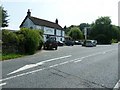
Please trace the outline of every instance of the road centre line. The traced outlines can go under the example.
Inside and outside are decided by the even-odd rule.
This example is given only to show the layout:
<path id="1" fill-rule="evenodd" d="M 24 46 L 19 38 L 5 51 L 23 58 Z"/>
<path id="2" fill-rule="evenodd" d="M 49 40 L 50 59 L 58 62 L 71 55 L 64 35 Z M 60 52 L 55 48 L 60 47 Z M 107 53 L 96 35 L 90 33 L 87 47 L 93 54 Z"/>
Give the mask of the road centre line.
<path id="1" fill-rule="evenodd" d="M 2 83 L 1 82 L 0 87 L 6 85 L 8 83 Z"/>
<path id="2" fill-rule="evenodd" d="M 111 49 L 113 50 L 109 50 L 104 52 L 100 52 L 86 56 L 79 58 L 80 59 L 73 62 L 75 63 L 80 62 L 85 58 L 91 57 L 94 56 L 101 54 L 106 54 L 108 52 L 116 50 L 117 49 Z"/>
<path id="3" fill-rule="evenodd" d="M 81 58 L 76 58 L 77 59 L 69 60 L 70 61 L 62 62 L 63 63 L 55 64 L 55 65 L 51 65 L 52 66 L 46 67 L 47 68 L 37 69 L 37 70 L 33 70 L 34 71 L 26 72 L 26 73 L 22 73 L 22 74 L 15 75 L 7 78 L 5 78 L 0 80 L 1 83 L 2 81 L 10 80 L 10 79 L 16 78 L 16 77 L 24 76 L 29 74 L 32 74 L 36 72 L 43 71 L 43 70 L 50 69 L 50 68 L 57 67 L 57 66 L 64 65 L 64 64 L 67 64 L 67 63 L 74 62 L 78 60 L 81 59 Z M 88 56 L 82 57 L 82 59 L 84 58 L 90 57 L 90 56 L 97 55 L 97 54 L 100 54 L 101 52 L 97 53 L 97 54 L 92 54 L 87 56 Z M 103 53 L 103 52 L 102 52 Z M 82 60 L 81 60 L 82 61 Z"/>
<path id="4" fill-rule="evenodd" d="M 114 88 L 112 89 L 114 90 L 115 89 L 119 89 L 120 87 L 120 79 L 116 84 Z"/>
<path id="5" fill-rule="evenodd" d="M 14 71 L 7 74 L 8 75 L 10 75 L 24 70 L 36 67 L 45 63 L 53 61 L 62 59 L 71 57 L 73 55 L 66 55 L 68 56 L 64 56 L 60 57 L 47 60 L 39 62 L 35 64 L 32 64 L 26 65 Z"/>
<path id="6" fill-rule="evenodd" d="M 29 74 L 33 74 L 33 73 L 41 71 L 52 68 L 58 66 L 66 64 L 74 61 L 78 59 L 80 58 L 78 58 L 76 59 L 64 62 L 58 64 L 52 65 L 46 68 L 39 69 L 28 72 L 16 75 L 6 78 L 0 80 L 0 82 L 12 79 L 17 77 L 24 76 Z"/>

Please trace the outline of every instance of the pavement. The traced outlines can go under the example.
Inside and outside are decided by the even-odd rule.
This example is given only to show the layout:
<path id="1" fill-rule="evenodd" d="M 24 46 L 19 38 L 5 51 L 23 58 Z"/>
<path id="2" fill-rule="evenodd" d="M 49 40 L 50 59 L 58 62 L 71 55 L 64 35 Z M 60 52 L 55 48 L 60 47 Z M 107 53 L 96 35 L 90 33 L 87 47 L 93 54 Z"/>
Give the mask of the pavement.
<path id="1" fill-rule="evenodd" d="M 118 68 L 119 59 L 118 57 L 120 53 L 118 53 L 118 44 L 113 44 L 111 45 L 98 45 L 95 47 L 83 47 L 80 45 L 69 46 L 59 47 L 58 50 L 44 50 L 40 51 L 33 55 L 27 56 L 20 58 L 5 61 L 1 62 L 0 63 L 2 63 L 2 79 L 0 79 L 0 86 L 3 88 L 95 88 L 112 89 L 120 88 L 118 87 L 120 86 L 118 82 L 120 78 L 119 79 L 119 74 L 118 72 L 120 71 Z"/>

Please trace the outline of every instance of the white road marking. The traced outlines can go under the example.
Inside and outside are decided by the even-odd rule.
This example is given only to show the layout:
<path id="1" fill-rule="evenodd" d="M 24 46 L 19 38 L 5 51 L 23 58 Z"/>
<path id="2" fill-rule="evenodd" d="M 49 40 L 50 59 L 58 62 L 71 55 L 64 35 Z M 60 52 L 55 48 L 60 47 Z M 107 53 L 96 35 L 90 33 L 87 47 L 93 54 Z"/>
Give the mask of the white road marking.
<path id="1" fill-rule="evenodd" d="M 1 83 L 0 86 L 3 86 L 7 84 L 8 83 Z"/>
<path id="2" fill-rule="evenodd" d="M 12 72 L 7 74 L 8 75 L 10 75 L 24 70 L 36 67 L 43 64 L 47 62 L 49 62 L 62 59 L 65 58 L 71 57 L 73 55 L 67 55 L 69 56 L 64 56 L 56 58 L 50 59 L 45 61 L 39 62 L 35 64 L 32 64 L 26 65 Z"/>
<path id="3" fill-rule="evenodd" d="M 75 63 L 80 62 L 85 58 L 87 58 L 93 56 L 100 54 L 102 53 L 100 52 L 98 53 L 93 54 L 86 56 L 82 57 L 75 61 L 73 62 Z"/>
<path id="4" fill-rule="evenodd" d="M 115 89 L 119 89 L 120 87 L 120 79 L 115 86 L 113 90 Z"/>
<path id="5" fill-rule="evenodd" d="M 6 75 L 10 75 L 24 70 L 38 66 L 37 64 L 28 64 L 30 65 L 26 65 L 12 72 Z M 41 65 L 43 64 L 42 62 Z M 39 63 L 39 65 L 40 65 L 40 64 Z"/>
<path id="6" fill-rule="evenodd" d="M 28 72 L 20 74 L 6 78 L 0 80 L 0 82 L 12 79 L 18 77 L 23 76 L 37 72 L 41 71 L 52 68 L 53 67 L 54 67 L 66 64 L 72 62 L 74 62 L 80 59 L 81 59 L 81 58 L 77 58 L 75 59 L 68 61 L 57 64 L 49 66 L 49 67 L 44 68 L 35 70 Z M 104 52 L 98 52 L 100 53 L 92 54 L 84 57 L 83 56 L 82 59 L 92 56 L 99 54 L 102 54 Z M 45 62 L 54 61 L 56 59 L 51 59 L 49 60 L 43 61 Z M 67 56 L 64 56 L 65 59 L 65 57 L 68 58 L 66 57 L 71 57 L 71 55 Z M 63 58 L 63 57 L 59 57 L 62 58 Z M 59 58 L 55 58 L 57 59 Z M 110 51 L 110 50 L 109 49 L 109 51 Z M 111 51 L 112 51 L 112 50 L 111 49 Z"/>
<path id="7" fill-rule="evenodd" d="M 79 59 L 81 60 L 74 61 L 74 63 L 81 62 L 83 60 Z"/>
<path id="8" fill-rule="evenodd" d="M 117 49 L 111 49 L 113 50 L 109 50 L 104 52 L 100 52 L 86 56 L 79 58 L 80 59 L 73 62 L 75 63 L 80 62 L 85 58 L 91 57 L 94 56 L 101 54 L 106 54 L 108 52 L 116 50 Z"/>
<path id="9" fill-rule="evenodd" d="M 48 67 L 40 69 L 35 70 L 28 72 L 16 75 L 6 78 L 0 80 L 0 82 L 12 79 L 18 77 L 23 76 L 37 72 L 42 71 L 46 69 L 52 68 L 58 66 L 66 64 L 72 62 L 76 60 L 78 60 L 78 58 L 76 59 L 64 62 L 58 64 L 52 65 Z"/>

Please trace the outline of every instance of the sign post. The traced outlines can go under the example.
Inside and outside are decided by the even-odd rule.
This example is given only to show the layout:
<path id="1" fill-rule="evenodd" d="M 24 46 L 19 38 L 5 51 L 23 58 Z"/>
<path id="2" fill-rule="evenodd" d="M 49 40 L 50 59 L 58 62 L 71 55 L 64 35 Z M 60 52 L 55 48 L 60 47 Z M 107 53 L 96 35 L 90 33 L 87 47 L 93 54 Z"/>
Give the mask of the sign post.
<path id="1" fill-rule="evenodd" d="M 85 40 L 87 40 L 87 28 L 85 26 L 84 30 Z"/>

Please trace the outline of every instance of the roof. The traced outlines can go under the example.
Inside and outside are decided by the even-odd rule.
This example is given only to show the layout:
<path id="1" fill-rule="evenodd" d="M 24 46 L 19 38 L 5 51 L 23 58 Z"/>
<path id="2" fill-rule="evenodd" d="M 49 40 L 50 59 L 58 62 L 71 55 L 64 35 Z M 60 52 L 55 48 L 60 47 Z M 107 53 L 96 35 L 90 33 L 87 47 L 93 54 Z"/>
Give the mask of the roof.
<path id="1" fill-rule="evenodd" d="M 23 24 L 28 17 L 35 25 L 36 25 L 49 27 L 58 29 L 63 30 L 63 29 L 59 24 L 45 20 L 38 18 L 30 16 L 29 18 L 27 15 L 20 26 L 21 28 Z"/>

